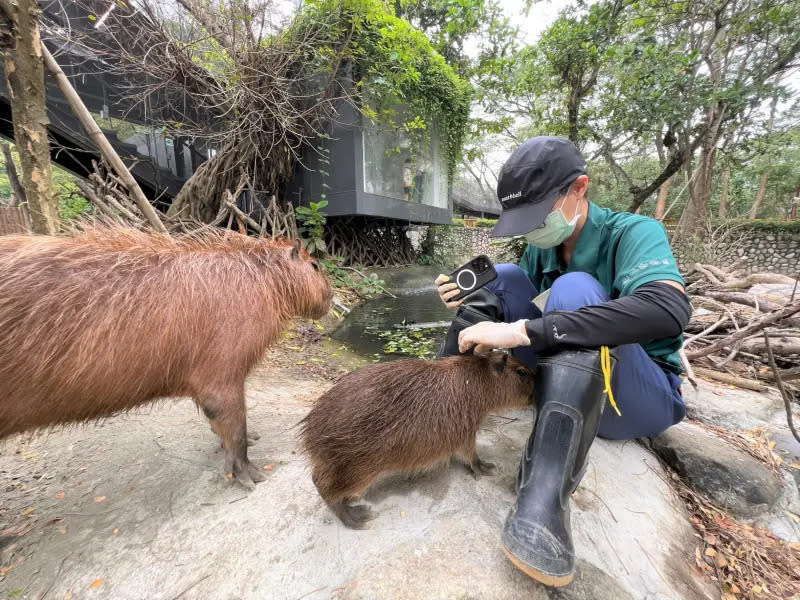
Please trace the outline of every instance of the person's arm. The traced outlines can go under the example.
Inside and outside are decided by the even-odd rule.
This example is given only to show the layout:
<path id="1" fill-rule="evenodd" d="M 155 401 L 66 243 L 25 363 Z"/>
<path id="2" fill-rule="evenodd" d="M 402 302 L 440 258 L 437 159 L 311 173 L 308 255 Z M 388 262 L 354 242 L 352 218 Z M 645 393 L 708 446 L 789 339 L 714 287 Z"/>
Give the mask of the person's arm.
<path id="1" fill-rule="evenodd" d="M 542 318 L 525 321 L 525 331 L 534 350 L 542 351 L 563 345 L 587 347 L 612 346 L 634 343 L 645 343 L 658 339 L 680 335 L 687 324 L 691 313 L 691 307 L 681 285 L 671 280 L 659 280 L 639 287 L 630 295 L 598 305 L 585 307 L 575 311 L 556 311 L 547 313 Z"/>

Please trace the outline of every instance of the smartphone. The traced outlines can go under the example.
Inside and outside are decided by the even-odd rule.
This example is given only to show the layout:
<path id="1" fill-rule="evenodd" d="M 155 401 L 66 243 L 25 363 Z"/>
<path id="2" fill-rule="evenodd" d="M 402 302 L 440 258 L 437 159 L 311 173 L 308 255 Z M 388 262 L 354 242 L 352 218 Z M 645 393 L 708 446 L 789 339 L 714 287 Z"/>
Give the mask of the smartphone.
<path id="1" fill-rule="evenodd" d="M 481 255 L 474 258 L 450 274 L 450 281 L 454 282 L 458 286 L 459 294 L 447 300 L 449 302 L 458 301 L 478 289 L 497 278 L 497 273 L 489 258 L 485 255 Z"/>

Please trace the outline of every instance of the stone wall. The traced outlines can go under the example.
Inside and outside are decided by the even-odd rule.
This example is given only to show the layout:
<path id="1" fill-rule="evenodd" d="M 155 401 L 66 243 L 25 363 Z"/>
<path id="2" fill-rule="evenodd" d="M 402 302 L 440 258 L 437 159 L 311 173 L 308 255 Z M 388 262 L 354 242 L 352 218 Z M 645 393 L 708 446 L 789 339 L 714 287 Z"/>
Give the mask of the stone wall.
<path id="1" fill-rule="evenodd" d="M 699 249 L 683 248 L 674 243 L 675 253 L 682 270 L 687 270 L 694 261 L 708 262 L 724 267 L 739 260 L 742 268 L 750 272 L 770 271 L 795 276 L 800 270 L 800 227 L 795 231 L 772 230 L 763 228 L 742 227 L 730 229 L 723 237 L 717 233 L 713 242 Z M 416 249 L 421 251 L 423 244 L 432 244 L 433 257 L 437 263 L 455 268 L 477 255 L 486 253 L 494 262 L 499 254 L 498 247 L 489 245 L 496 239 L 489 236 L 491 229 L 480 227 L 470 228 L 451 226 L 416 226 L 411 228 L 409 234 Z M 673 227 L 667 226 L 667 230 L 670 234 Z"/>
<path id="2" fill-rule="evenodd" d="M 490 244 L 496 239 L 490 237 L 491 228 L 479 227 L 472 228 L 452 226 L 417 226 L 410 229 L 409 233 L 412 243 L 417 250 L 422 250 L 423 245 L 430 245 L 432 249 L 432 254 L 436 263 L 455 268 L 478 255 L 485 254 L 494 262 L 500 250 Z"/>
<path id="3" fill-rule="evenodd" d="M 695 261 L 712 263 L 723 268 L 736 263 L 738 267 L 748 272 L 774 272 L 792 276 L 800 273 L 800 231 L 788 231 L 740 228 L 732 230 L 720 239 L 716 239 L 701 249 L 684 248 L 673 241 L 676 257 L 682 270 L 689 269 Z"/>

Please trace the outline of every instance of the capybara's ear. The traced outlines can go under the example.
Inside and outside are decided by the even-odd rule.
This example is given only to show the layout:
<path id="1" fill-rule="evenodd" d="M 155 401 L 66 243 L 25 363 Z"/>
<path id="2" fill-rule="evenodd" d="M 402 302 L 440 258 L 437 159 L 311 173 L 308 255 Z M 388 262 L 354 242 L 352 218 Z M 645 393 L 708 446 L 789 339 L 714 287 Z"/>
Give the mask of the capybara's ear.
<path id="1" fill-rule="evenodd" d="M 490 354 L 490 363 L 498 372 L 502 372 L 505 368 L 508 358 L 508 354 L 504 352 L 494 352 Z"/>
<path id="2" fill-rule="evenodd" d="M 297 239 L 294 246 L 292 249 L 291 254 L 291 259 L 294 260 L 299 260 L 300 256 L 299 254 L 300 246 L 301 243 L 299 239 Z"/>

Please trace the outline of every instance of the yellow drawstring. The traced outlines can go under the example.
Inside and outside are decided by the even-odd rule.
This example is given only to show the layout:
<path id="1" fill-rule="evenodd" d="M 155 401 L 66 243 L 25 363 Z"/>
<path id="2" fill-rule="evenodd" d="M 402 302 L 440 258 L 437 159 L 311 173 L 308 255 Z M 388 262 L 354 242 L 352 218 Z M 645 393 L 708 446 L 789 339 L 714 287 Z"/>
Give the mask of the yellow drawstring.
<path id="1" fill-rule="evenodd" d="M 606 346 L 601 346 L 601 368 L 604 376 L 605 384 L 605 391 L 608 395 L 609 401 L 619 417 L 621 413 L 617 406 L 612 392 L 611 381 L 612 370 L 611 367 L 611 358 L 609 348 Z"/>

